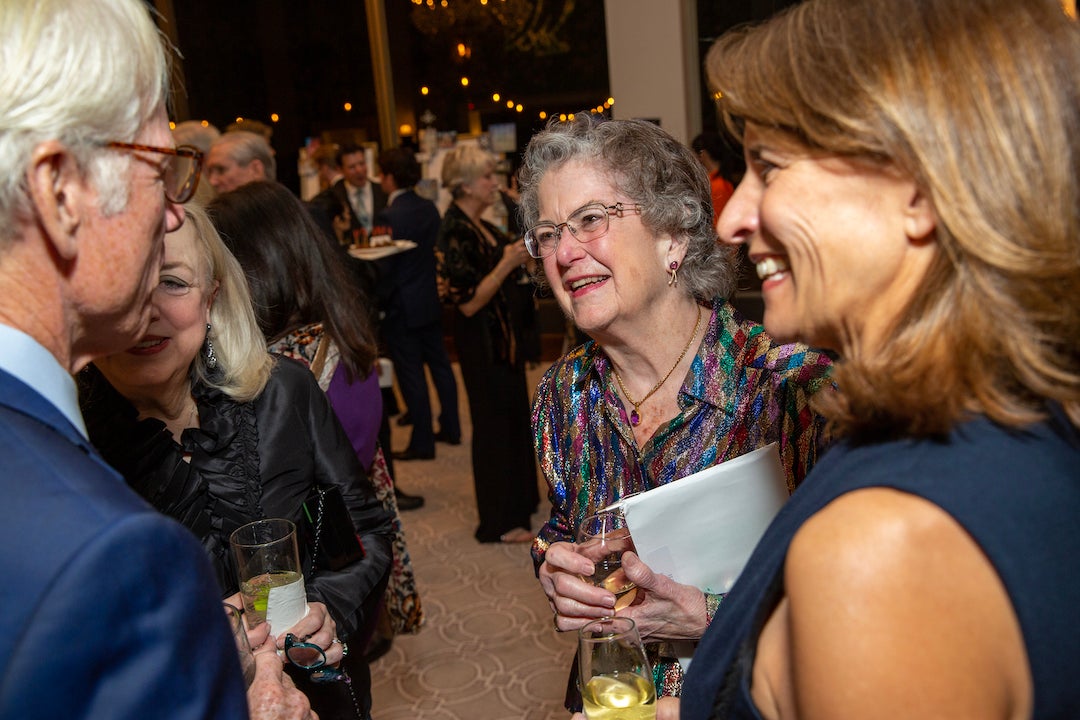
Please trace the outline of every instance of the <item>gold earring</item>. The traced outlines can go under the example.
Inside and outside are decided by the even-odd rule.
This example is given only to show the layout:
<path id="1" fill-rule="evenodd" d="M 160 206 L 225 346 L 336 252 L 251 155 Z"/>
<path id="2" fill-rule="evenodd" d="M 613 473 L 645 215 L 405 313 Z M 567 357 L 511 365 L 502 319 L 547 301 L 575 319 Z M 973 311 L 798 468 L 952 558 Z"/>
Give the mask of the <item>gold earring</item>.
<path id="1" fill-rule="evenodd" d="M 678 277 L 677 272 L 679 264 L 678 261 L 672 261 L 669 266 L 670 276 L 668 282 L 668 287 L 677 287 L 678 283 Z"/>

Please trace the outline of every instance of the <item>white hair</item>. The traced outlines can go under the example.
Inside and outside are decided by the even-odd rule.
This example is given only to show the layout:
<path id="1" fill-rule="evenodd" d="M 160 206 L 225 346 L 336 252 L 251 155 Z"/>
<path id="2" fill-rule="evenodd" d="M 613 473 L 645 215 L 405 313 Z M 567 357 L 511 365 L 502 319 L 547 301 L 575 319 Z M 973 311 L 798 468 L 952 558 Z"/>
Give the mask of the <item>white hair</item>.
<path id="1" fill-rule="evenodd" d="M 102 151 L 106 141 L 132 141 L 153 114 L 164 107 L 169 80 L 169 67 L 162 38 L 141 0 L 1 0 L 0 5 L 0 252 L 10 243 L 20 221 L 30 216 L 31 208 L 25 176 L 35 147 L 46 140 L 57 140 L 71 151 L 102 196 L 102 212 L 108 215 L 123 210 L 127 202 L 127 175 L 131 154 Z"/>

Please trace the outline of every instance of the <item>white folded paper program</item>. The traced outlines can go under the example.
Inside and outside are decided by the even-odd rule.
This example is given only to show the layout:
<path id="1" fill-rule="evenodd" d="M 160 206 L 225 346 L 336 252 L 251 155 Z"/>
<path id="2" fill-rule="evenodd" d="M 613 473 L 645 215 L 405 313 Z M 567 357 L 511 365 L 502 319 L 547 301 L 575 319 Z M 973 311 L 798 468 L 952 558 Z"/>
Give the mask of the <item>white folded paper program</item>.
<path id="1" fill-rule="evenodd" d="M 721 594 L 729 591 L 765 530 L 788 497 L 787 485 L 776 442 L 654 489 L 627 497 L 615 504 L 622 508 L 638 555 L 650 568 L 679 582 L 697 587 L 706 593 Z"/>
<path id="2" fill-rule="evenodd" d="M 611 506 L 622 508 L 637 554 L 654 571 L 712 594 L 724 594 L 730 590 L 764 532 L 788 497 L 787 483 L 776 442 L 651 490 L 626 497 Z M 696 643 L 685 641 L 672 644 L 684 668 L 688 669 Z"/>

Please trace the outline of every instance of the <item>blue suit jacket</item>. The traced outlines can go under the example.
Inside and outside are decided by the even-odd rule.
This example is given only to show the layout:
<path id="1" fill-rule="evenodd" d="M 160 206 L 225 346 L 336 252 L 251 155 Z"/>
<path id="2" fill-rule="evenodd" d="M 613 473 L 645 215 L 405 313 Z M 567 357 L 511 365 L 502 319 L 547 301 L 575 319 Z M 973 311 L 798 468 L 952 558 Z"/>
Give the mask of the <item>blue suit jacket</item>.
<path id="1" fill-rule="evenodd" d="M 204 551 L 190 532 L 147 506 L 99 456 L 55 407 L 21 381 L 0 369 L 0 506 L 6 515 L 0 527 L 0 717 L 26 719 L 247 718 L 247 706 L 235 646 Z"/>
<path id="2" fill-rule="evenodd" d="M 377 222 L 390 225 L 394 239 L 412 240 L 418 244 L 416 248 L 378 261 L 380 271 L 379 292 L 380 307 L 385 313 L 383 326 L 401 329 L 423 327 L 442 320 L 442 309 L 437 290 L 434 248 L 442 220 L 434 203 L 421 197 L 412 190 L 407 190 L 396 198 L 378 217 Z"/>

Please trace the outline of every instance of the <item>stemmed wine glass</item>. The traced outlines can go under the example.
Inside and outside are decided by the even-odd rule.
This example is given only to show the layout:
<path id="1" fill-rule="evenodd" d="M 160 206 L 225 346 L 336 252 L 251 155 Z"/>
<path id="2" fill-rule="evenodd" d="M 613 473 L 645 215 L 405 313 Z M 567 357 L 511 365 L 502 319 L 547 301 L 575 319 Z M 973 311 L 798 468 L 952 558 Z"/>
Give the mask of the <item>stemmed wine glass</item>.
<path id="1" fill-rule="evenodd" d="M 643 646 L 633 620 L 623 617 L 612 617 L 591 622 L 579 629 L 579 674 L 585 717 L 590 720 L 656 720 L 656 691 Z"/>
<path id="2" fill-rule="evenodd" d="M 636 586 L 626 576 L 622 568 L 622 555 L 625 551 L 635 549 L 623 514 L 617 510 L 606 510 L 586 517 L 578 529 L 576 551 L 593 562 L 595 567 L 593 575 L 582 577 L 588 582 L 611 591 L 616 596 L 615 611 L 630 605 L 636 594 Z"/>

